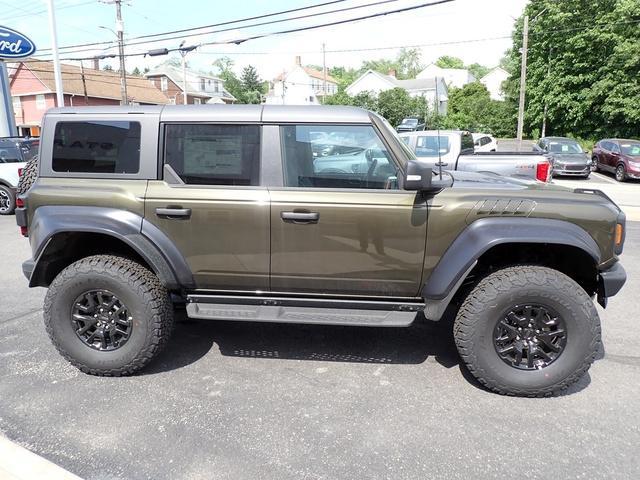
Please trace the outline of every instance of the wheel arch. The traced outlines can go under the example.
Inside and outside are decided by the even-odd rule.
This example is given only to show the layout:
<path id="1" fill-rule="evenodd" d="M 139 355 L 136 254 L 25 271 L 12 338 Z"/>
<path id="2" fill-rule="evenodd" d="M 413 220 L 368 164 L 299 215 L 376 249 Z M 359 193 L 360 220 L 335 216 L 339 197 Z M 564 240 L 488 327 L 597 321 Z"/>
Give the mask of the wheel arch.
<path id="1" fill-rule="evenodd" d="M 34 263 L 29 285 L 47 287 L 60 271 L 79 259 L 98 254 L 115 254 L 138 261 L 156 274 L 164 286 L 171 290 L 192 286 L 193 278 L 184 258 L 163 234 L 156 228 L 142 234 L 143 218 L 132 212 L 109 208 L 96 207 L 45 206 L 37 209 L 35 213 L 29 229 L 32 247 Z"/>
<path id="2" fill-rule="evenodd" d="M 473 284 L 491 272 L 511 265 L 522 264 L 534 264 L 553 268 L 573 278 L 590 295 L 595 295 L 597 288 L 597 269 L 601 256 L 599 247 L 590 235 L 581 227 L 565 221 L 549 219 L 521 218 L 486 218 L 475 221 L 462 232 L 446 251 L 423 286 L 422 293 L 426 305 L 425 316 L 433 320 L 438 320 L 455 297 L 465 290 L 464 286 Z"/>

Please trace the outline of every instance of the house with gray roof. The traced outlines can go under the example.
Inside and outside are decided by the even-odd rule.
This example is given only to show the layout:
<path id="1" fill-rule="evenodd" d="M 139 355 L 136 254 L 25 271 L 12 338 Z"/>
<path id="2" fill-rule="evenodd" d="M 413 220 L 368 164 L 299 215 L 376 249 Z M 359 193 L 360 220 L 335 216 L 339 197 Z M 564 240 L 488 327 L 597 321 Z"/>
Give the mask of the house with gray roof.
<path id="1" fill-rule="evenodd" d="M 411 97 L 424 97 L 425 101 L 430 105 L 437 105 L 439 113 L 446 115 L 448 99 L 448 89 L 446 84 L 442 77 L 407 79 L 398 79 L 394 71 L 390 71 L 389 74 L 383 74 L 370 69 L 359 77 L 345 89 L 346 93 L 353 96 L 363 92 L 368 92 L 377 96 L 380 92 L 396 88 L 403 88 Z"/>
<path id="2" fill-rule="evenodd" d="M 187 69 L 186 74 L 187 93 L 186 98 L 186 104 L 225 103 L 233 103 L 237 100 L 224 87 L 223 81 L 217 77 L 203 73 Z M 146 73 L 144 77 L 151 81 L 155 86 L 167 96 L 172 104 L 185 104 L 184 86 L 184 75 L 182 69 L 165 63 Z"/>

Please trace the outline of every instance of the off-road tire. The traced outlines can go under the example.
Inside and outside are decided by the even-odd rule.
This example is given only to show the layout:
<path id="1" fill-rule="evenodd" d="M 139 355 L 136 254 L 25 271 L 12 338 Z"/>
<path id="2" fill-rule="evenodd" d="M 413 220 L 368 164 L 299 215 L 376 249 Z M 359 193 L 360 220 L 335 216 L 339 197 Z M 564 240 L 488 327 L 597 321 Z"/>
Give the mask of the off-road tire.
<path id="1" fill-rule="evenodd" d="M 0 196 L 3 200 L 8 201 L 8 205 L 6 205 L 2 208 L 0 208 L 0 215 L 10 215 L 14 213 L 16 205 L 16 200 L 15 195 L 12 189 L 0 183 Z"/>
<path id="2" fill-rule="evenodd" d="M 44 319 L 47 332 L 55 347 L 66 360 L 85 373 L 101 376 L 119 376 L 133 374 L 147 365 L 165 346 L 173 329 L 173 310 L 167 290 L 152 272 L 130 259 L 108 255 L 97 255 L 82 259 L 65 268 L 51 283 L 44 302 Z M 71 311 L 78 296 L 91 289 L 103 289 L 111 291 L 123 301 L 133 318 L 133 326 L 130 337 L 122 347 L 112 351 L 99 351 L 87 346 L 76 334 L 71 319 Z"/>
<path id="3" fill-rule="evenodd" d="M 467 296 L 457 314 L 454 324 L 454 337 L 460 355 L 467 368 L 482 385 L 500 394 L 533 397 L 550 396 L 565 389 L 580 379 L 592 364 L 599 349 L 601 340 L 600 322 L 597 311 L 590 297 L 574 280 L 559 271 L 539 266 L 514 266 L 497 271 L 482 279 Z M 564 349 L 555 361 L 538 370 L 522 370 L 505 363 L 498 354 L 494 345 L 494 329 L 503 312 L 515 305 L 537 302 L 548 305 L 561 315 L 566 325 L 567 339 Z"/>
<path id="4" fill-rule="evenodd" d="M 28 161 L 23 169 L 23 171 L 18 183 L 17 190 L 17 195 L 21 195 L 25 194 L 34 183 L 37 179 L 38 175 L 38 166 L 39 158 L 36 154 L 32 159 Z"/>

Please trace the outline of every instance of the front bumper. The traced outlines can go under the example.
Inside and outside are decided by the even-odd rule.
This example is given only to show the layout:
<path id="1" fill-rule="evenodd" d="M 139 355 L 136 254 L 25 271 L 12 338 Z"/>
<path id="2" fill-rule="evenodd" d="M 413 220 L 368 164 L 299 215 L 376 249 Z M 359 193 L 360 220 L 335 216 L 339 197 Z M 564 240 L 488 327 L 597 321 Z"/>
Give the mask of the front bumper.
<path id="1" fill-rule="evenodd" d="M 618 261 L 613 266 L 608 269 L 599 272 L 598 277 L 598 302 L 604 307 L 606 307 L 607 301 L 608 298 L 617 294 L 621 289 L 625 283 L 627 278 L 626 271 Z"/>
<path id="2" fill-rule="evenodd" d="M 576 166 L 568 165 L 554 165 L 552 171 L 552 175 L 582 176 L 586 176 L 590 174 L 591 170 L 591 165 L 580 165 Z"/>

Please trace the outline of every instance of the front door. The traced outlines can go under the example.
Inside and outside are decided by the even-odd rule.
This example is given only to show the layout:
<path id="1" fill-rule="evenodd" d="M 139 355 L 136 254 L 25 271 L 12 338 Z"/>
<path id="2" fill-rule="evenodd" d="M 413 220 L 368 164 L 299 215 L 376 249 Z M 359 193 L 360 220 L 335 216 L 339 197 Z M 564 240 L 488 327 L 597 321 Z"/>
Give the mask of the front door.
<path id="1" fill-rule="evenodd" d="M 278 292 L 303 292 L 311 294 L 406 297 L 416 296 L 419 292 L 424 258 L 428 207 L 418 194 L 397 189 L 398 166 L 374 128 L 369 125 L 300 125 L 280 126 L 284 177 L 284 188 L 270 188 L 271 204 L 271 290 Z"/>
<path id="2" fill-rule="evenodd" d="M 267 290 L 269 286 L 269 195 L 267 189 L 259 186 L 260 144 L 260 127 L 255 125 L 185 124 L 167 124 L 164 129 L 164 180 L 149 181 L 145 203 L 145 219 L 165 233 L 181 252 L 191 269 L 197 288 L 221 290 Z"/>

